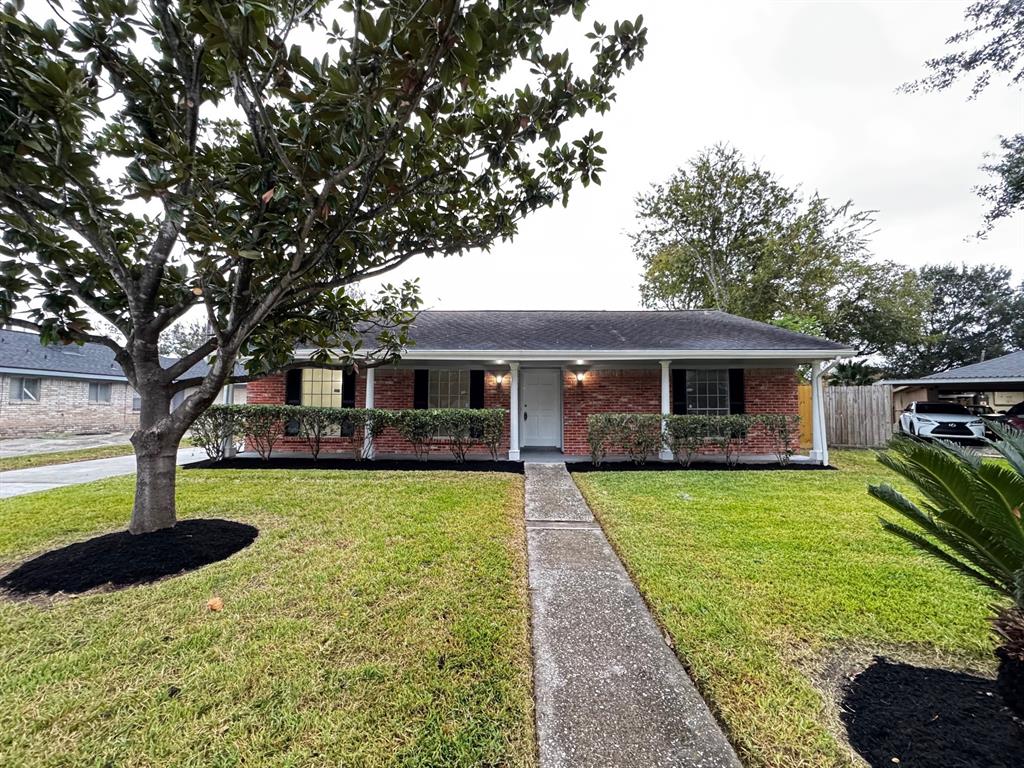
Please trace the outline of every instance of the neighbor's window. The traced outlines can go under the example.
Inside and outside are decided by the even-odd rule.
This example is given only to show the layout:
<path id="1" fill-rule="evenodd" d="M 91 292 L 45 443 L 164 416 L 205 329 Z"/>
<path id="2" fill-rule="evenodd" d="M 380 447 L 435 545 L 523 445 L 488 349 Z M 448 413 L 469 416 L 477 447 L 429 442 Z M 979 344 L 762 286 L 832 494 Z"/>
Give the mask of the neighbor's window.
<path id="1" fill-rule="evenodd" d="M 303 368 L 302 376 L 301 404 L 305 406 L 342 408 L 342 389 L 343 371 L 339 370 L 316 368 Z"/>
<path id="2" fill-rule="evenodd" d="M 20 377 L 11 377 L 10 400 L 13 402 L 38 402 L 40 397 L 40 379 L 36 378 Z"/>
<path id="3" fill-rule="evenodd" d="M 88 402 L 96 404 L 105 404 L 111 402 L 111 391 L 112 387 L 110 383 L 102 382 L 90 382 L 88 385 Z"/>
<path id="4" fill-rule="evenodd" d="M 132 412 L 141 412 L 141 398 L 140 394 L 136 391 L 132 389 Z"/>
<path id="5" fill-rule="evenodd" d="M 428 376 L 428 408 L 470 408 L 470 371 L 454 369 L 430 369 Z"/>
<path id="6" fill-rule="evenodd" d="M 688 369 L 686 373 L 686 397 L 688 414 L 703 415 L 729 415 L 729 379 L 728 370 L 710 370 Z"/>

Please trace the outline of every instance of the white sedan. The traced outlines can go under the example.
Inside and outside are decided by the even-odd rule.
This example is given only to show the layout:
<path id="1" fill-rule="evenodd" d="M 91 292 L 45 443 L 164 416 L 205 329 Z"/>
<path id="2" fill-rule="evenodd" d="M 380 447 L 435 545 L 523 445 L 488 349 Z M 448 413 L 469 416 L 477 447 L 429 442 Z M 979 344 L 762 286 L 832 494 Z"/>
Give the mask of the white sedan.
<path id="1" fill-rule="evenodd" d="M 900 416 L 900 431 L 907 434 L 930 438 L 953 440 L 971 440 L 984 438 L 985 432 L 984 420 L 969 412 L 963 405 L 936 402 L 916 401 L 909 404 Z"/>

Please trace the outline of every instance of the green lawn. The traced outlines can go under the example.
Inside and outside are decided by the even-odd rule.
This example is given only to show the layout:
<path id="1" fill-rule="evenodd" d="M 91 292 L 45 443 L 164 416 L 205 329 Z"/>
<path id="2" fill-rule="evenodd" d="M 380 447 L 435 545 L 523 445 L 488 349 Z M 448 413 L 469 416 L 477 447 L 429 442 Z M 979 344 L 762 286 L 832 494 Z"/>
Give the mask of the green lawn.
<path id="1" fill-rule="evenodd" d="M 747 767 L 793 768 L 850 765 L 849 751 L 834 738 L 834 713 L 812 681 L 834 654 L 862 656 L 878 650 L 980 669 L 994 668 L 987 616 L 992 597 L 959 576 L 912 552 L 909 546 L 882 531 L 876 518 L 886 509 L 865 494 L 867 483 L 891 476 L 875 462 L 871 452 L 837 452 L 838 472 L 613 472 L 577 474 L 575 478 L 653 610 L 674 639 L 677 652 L 729 732 Z"/>
<path id="2" fill-rule="evenodd" d="M 129 443 L 109 445 L 63 451 L 29 454 L 0 458 L 0 471 L 18 470 L 64 463 L 68 463 L 129 455 L 133 453 L 133 446 Z"/>
<path id="3" fill-rule="evenodd" d="M 131 455 L 134 449 L 131 443 L 126 442 L 121 444 L 100 446 L 63 451 L 29 454 L 0 458 L 0 472 L 5 471 L 31 468 L 66 463 L 70 463 Z M 187 436 L 181 442 L 179 447 L 184 448 L 192 446 L 191 439 Z"/>
<path id="4" fill-rule="evenodd" d="M 178 505 L 182 517 L 221 517 L 255 524 L 261 531 L 256 543 L 225 561 L 156 584 L 40 604 L 0 600 L 0 766 L 384 766 L 529 766 L 535 763 L 520 476 L 501 474 L 420 472 L 184 472 L 179 473 Z M 125 525 L 134 480 L 130 476 L 0 502 L 0 564 L 62 544 Z M 212 595 L 224 599 L 221 613 L 206 609 Z"/>

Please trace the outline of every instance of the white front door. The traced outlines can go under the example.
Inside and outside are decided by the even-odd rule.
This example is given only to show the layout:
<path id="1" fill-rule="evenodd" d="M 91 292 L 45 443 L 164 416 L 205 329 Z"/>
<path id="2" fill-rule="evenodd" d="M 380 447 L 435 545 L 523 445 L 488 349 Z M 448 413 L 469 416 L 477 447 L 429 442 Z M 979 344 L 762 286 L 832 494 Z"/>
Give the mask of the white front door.
<path id="1" fill-rule="evenodd" d="M 562 442 L 561 397 L 561 373 L 559 369 L 521 369 L 520 441 L 522 446 L 537 447 L 561 447 Z"/>

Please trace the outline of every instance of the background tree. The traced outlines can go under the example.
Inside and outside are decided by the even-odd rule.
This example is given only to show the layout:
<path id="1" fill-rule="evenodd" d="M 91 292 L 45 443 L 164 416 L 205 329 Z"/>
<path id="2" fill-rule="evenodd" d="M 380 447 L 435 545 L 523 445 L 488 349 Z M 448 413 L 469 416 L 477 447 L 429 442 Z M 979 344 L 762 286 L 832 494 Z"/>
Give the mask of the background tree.
<path id="1" fill-rule="evenodd" d="M 829 384 L 835 386 L 871 386 L 879 377 L 879 369 L 865 360 L 839 362 L 830 369 L 828 373 Z"/>
<path id="2" fill-rule="evenodd" d="M 1024 0 L 981 0 L 968 6 L 964 15 L 970 27 L 946 39 L 946 44 L 958 49 L 926 63 L 931 72 L 929 76 L 903 86 L 903 90 L 913 92 L 920 89 L 943 90 L 950 87 L 962 77 L 973 77 L 970 99 L 974 98 L 991 83 L 993 75 L 1008 77 L 1010 86 L 1019 87 L 1024 83 Z M 1000 219 L 1024 209 L 1024 132 L 1000 137 L 1001 153 L 981 168 L 996 177 L 993 183 L 976 189 L 992 206 L 985 216 L 986 232 Z"/>
<path id="3" fill-rule="evenodd" d="M 633 236 L 633 249 L 645 268 L 641 292 L 643 305 L 655 308 L 713 308 L 769 323 L 787 316 L 813 321 L 828 337 L 854 345 L 861 354 L 880 352 L 917 334 L 919 310 L 925 300 L 911 271 L 894 264 L 870 262 L 868 239 L 874 220 L 871 212 L 855 211 L 850 203 L 834 206 L 816 193 L 805 201 L 796 189 L 784 187 L 770 172 L 746 161 L 736 149 L 719 145 L 703 152 L 663 184 L 636 198 L 640 228 Z"/>
<path id="4" fill-rule="evenodd" d="M 158 347 L 161 355 L 173 357 L 181 357 L 188 354 L 205 343 L 210 335 L 206 320 L 181 320 L 169 327 L 161 334 Z"/>
<path id="5" fill-rule="evenodd" d="M 415 284 L 384 288 L 371 302 L 346 294 L 345 286 L 384 274 L 416 255 L 454 255 L 513 235 L 522 216 L 567 197 L 575 182 L 589 183 L 602 169 L 600 134 L 575 127 L 573 140 L 561 140 L 575 118 L 610 108 L 617 76 L 642 56 L 646 36 L 641 20 L 594 26 L 588 67 L 579 75 L 565 52 L 550 52 L 545 42 L 557 17 L 582 16 L 586 2 L 525 0 L 513 3 L 478 0 L 380 0 L 232 3 L 209 0 L 83 0 L 52 5 L 45 19 L 35 19 L 18 1 L 4 4 L 0 27 L 0 218 L 4 223 L 0 270 L 0 321 L 39 330 L 43 342 L 97 342 L 110 347 L 141 400 L 140 426 L 132 437 L 139 469 L 130 531 L 143 532 L 174 525 L 175 449 L 188 426 L 211 403 L 243 354 L 252 375 L 289 366 L 297 339 L 317 350 L 315 361 L 340 367 L 355 364 L 364 329 L 372 328 L 367 365 L 391 357 L 401 350 L 418 296 Z M 203 307 L 211 329 L 209 338 L 168 368 L 160 366 L 160 334 L 196 306 Z M 116 326 L 125 343 L 95 332 L 95 314 Z M 183 378 L 193 363 L 211 357 L 209 373 L 201 378 Z M 169 408 L 174 393 L 193 389 L 176 411 Z"/>
<path id="6" fill-rule="evenodd" d="M 1024 337 L 1024 284 L 1015 287 L 1012 283 L 1012 273 L 1008 268 L 946 264 L 922 266 L 918 273 L 920 282 L 927 288 L 930 298 L 922 315 L 923 326 L 921 337 L 913 342 L 896 345 L 888 356 L 886 374 L 898 377 L 917 377 L 993 358 L 1021 348 Z"/>

